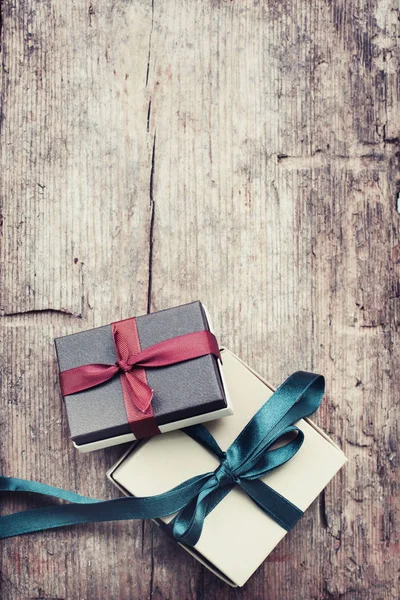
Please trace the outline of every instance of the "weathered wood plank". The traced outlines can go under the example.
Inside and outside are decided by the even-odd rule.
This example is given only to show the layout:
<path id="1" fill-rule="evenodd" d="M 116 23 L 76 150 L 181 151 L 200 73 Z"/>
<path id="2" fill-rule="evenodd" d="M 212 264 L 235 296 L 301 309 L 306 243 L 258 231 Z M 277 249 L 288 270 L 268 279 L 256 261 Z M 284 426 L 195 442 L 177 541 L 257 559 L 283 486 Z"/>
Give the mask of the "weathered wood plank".
<path id="1" fill-rule="evenodd" d="M 400 587 L 398 577 L 399 535 L 398 389 L 399 259 L 397 196 L 400 190 L 398 6 L 394 0 L 265 2 L 217 0 L 192 4 L 181 0 L 137 2 L 71 2 L 68 13 L 60 1 L 3 3 L 1 173 L 1 366 L 2 407 L 0 453 L 1 472 L 48 481 L 103 498 L 116 494 L 104 480 L 104 472 L 122 450 L 116 449 L 78 457 L 70 446 L 57 387 L 52 337 L 122 317 L 200 298 L 207 304 L 221 340 L 276 384 L 298 367 L 317 370 L 327 375 L 327 402 L 316 419 L 342 446 L 351 461 L 243 590 L 231 590 L 194 562 L 149 523 L 100 525 L 6 541 L 2 544 L 1 589 L 3 598 L 123 599 L 162 598 L 260 598 L 294 600 L 398 600 Z M 8 502 L 10 510 L 28 505 L 22 499 Z"/>
<path id="2" fill-rule="evenodd" d="M 104 473 L 120 453 L 120 449 L 79 457 L 70 445 L 57 386 L 53 337 L 146 311 L 147 305 L 151 207 L 149 189 L 153 140 L 147 130 L 147 91 L 145 86 L 151 23 L 151 4 L 69 3 L 51 2 L 3 2 L 2 176 L 1 299 L 1 401 L 1 472 L 36 478 L 83 491 L 96 497 L 111 497 L 117 494 L 105 480 Z M 2 598 L 101 598 L 122 597 L 126 590 L 140 598 L 147 597 L 151 578 L 151 547 L 143 537 L 140 522 L 128 527 L 104 525 L 67 532 L 60 537 L 55 533 L 6 541 L 2 546 Z M 23 499 L 9 504 L 14 508 L 26 505 Z M 133 562 L 141 575 L 137 578 L 132 570 Z"/>
<path id="3" fill-rule="evenodd" d="M 207 303 L 224 342 L 251 362 L 275 383 L 300 366 L 327 373 L 327 402 L 317 419 L 343 446 L 351 462 L 241 593 L 229 592 L 205 572 L 203 588 L 205 598 L 333 598 L 358 599 L 398 598 L 398 501 L 397 425 L 399 414 L 396 374 L 399 266 L 391 257 L 398 244 L 398 218 L 395 199 L 398 174 L 398 99 L 397 11 L 394 3 L 247 3 L 216 2 L 212 7 L 177 2 L 160 12 L 153 42 L 163 49 L 153 67 L 159 104 L 153 114 L 157 130 L 157 150 L 155 166 L 155 211 L 152 309 L 199 296 Z M 174 579 L 155 562 L 155 583 L 166 597 L 174 597 Z M 208 32 L 199 39 L 198 30 Z"/>

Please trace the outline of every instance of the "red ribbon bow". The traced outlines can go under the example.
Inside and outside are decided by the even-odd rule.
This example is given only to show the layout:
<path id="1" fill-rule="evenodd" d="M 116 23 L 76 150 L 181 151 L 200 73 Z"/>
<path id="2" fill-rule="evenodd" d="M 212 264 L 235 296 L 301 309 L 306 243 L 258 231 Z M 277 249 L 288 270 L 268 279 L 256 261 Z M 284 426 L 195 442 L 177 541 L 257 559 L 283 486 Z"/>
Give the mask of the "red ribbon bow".
<path id="1" fill-rule="evenodd" d="M 139 341 L 135 319 L 130 319 L 112 324 L 112 331 L 117 360 L 114 364 L 89 364 L 64 371 L 60 373 L 60 383 L 63 396 L 77 393 L 104 383 L 120 373 L 121 381 L 128 421 L 134 434 L 137 439 L 160 433 L 156 423 L 151 404 L 153 391 L 148 385 L 144 368 L 153 368 L 166 366 L 192 359 L 209 354 L 213 354 L 220 359 L 218 343 L 214 335 L 208 331 L 204 330 L 173 338 L 156 344 L 144 350 L 140 349 Z"/>

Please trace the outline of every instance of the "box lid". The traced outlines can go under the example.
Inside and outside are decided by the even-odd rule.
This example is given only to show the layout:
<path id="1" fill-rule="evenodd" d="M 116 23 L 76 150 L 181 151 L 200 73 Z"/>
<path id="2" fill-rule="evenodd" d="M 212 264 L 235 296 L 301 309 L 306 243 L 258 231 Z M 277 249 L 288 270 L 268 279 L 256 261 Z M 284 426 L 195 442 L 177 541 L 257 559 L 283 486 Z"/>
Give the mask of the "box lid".
<path id="1" fill-rule="evenodd" d="M 154 390 L 152 404 L 157 426 L 204 414 L 226 407 L 226 400 L 216 358 L 212 355 L 206 355 L 192 360 L 168 366 L 146 370 L 148 384 Z M 70 430 L 71 438 L 79 445 L 131 433 L 127 418 L 120 377 L 116 377 L 98 386 L 64 397 Z M 198 301 L 184 305 L 137 317 L 136 323 L 141 349 L 143 350 L 159 342 L 175 337 L 203 330 L 210 330 L 202 303 Z M 110 325 L 101 327 L 55 339 L 59 367 L 62 371 L 86 364 L 96 363 L 113 364 L 116 359 L 113 339 Z"/>

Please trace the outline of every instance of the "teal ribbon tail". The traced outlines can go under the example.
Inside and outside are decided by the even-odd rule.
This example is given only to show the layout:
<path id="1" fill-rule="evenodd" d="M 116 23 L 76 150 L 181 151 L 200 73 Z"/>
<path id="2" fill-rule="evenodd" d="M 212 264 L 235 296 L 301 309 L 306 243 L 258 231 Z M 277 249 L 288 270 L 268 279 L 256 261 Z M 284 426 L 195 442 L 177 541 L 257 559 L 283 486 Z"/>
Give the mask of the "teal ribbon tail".
<path id="1" fill-rule="evenodd" d="M 204 484 L 205 475 L 188 480 L 165 493 L 155 496 L 138 498 L 129 496 L 105 501 L 97 500 L 58 488 L 37 482 L 5 477 L 0 477 L 0 491 L 25 492 L 39 494 L 70 502 L 70 504 L 58 504 L 7 515 L 0 517 L 0 539 L 6 538 L 39 531 L 86 523 L 126 520 L 156 518 L 169 515 L 182 509 L 190 499 L 197 495 Z"/>
<path id="2" fill-rule="evenodd" d="M 206 517 L 235 486 L 239 486 L 266 514 L 286 530 L 290 530 L 303 514 L 301 510 L 269 486 L 259 480 L 262 476 L 286 463 L 298 452 L 304 440 L 304 433 L 295 425 L 299 420 L 315 412 L 321 403 L 324 391 L 324 380 L 322 376 L 300 371 L 290 376 L 252 418 L 225 453 L 204 426 L 198 425 L 182 430 L 190 437 L 205 447 L 219 459 L 220 463 L 214 472 L 207 473 L 191 478 L 172 489 L 159 495 L 148 497 L 125 497 L 103 501 L 97 500 L 58 488 L 32 481 L 5 477 L 0 477 L 0 492 L 26 492 L 44 495 L 69 502 L 21 512 L 0 517 L 0 539 L 37 531 L 90 522 L 158 518 L 178 513 L 170 524 L 175 539 L 193 547 L 200 538 Z"/>

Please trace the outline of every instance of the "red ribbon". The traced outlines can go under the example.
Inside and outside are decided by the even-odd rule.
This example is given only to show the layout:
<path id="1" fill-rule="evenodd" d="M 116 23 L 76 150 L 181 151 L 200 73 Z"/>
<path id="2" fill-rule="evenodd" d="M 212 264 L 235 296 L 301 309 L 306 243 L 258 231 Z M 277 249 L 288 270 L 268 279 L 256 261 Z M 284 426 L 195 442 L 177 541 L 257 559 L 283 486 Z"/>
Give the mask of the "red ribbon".
<path id="1" fill-rule="evenodd" d="M 166 366 L 203 356 L 211 353 L 220 358 L 218 343 L 214 335 L 208 331 L 200 331 L 177 337 L 155 344 L 145 350 L 141 350 L 135 319 L 128 319 L 111 324 L 117 360 L 114 364 L 89 364 L 64 371 L 60 373 L 60 383 L 63 396 L 77 393 L 104 383 L 119 373 L 127 414 L 127 418 L 136 439 L 147 437 L 160 433 L 156 423 L 151 403 L 154 391 L 148 385 L 144 368 L 153 368 Z"/>

